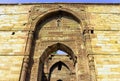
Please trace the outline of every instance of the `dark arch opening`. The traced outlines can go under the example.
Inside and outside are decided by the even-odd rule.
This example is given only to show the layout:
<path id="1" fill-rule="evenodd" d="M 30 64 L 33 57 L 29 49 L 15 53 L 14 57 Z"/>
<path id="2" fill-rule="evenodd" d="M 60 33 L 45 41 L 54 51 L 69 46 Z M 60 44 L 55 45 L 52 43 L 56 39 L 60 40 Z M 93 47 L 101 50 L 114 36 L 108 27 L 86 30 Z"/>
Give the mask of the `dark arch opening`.
<path id="1" fill-rule="evenodd" d="M 56 80 L 59 81 L 63 81 L 60 79 Z"/>
<path id="2" fill-rule="evenodd" d="M 64 63 L 60 61 L 58 62 L 57 62 L 53 65 L 52 66 L 50 69 L 49 74 L 48 81 L 50 81 L 51 75 L 55 68 L 58 68 L 58 70 L 61 70 L 62 66 L 65 66 L 70 72 L 70 68 Z"/>
<path id="3" fill-rule="evenodd" d="M 54 63 L 50 69 L 50 73 L 52 73 L 55 68 L 58 67 L 58 70 L 61 70 L 62 69 L 62 65 L 65 66 L 69 71 L 70 69 L 66 64 L 61 61 L 58 61 L 60 62 L 56 62 L 55 65 Z"/>

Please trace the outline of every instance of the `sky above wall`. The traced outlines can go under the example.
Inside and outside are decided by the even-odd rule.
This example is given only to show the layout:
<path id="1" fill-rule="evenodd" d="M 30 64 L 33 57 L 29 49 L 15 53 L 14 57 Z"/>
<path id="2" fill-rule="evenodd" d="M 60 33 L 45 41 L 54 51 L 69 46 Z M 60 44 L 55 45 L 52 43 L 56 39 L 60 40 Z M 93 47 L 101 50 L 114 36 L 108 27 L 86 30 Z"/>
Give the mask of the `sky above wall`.
<path id="1" fill-rule="evenodd" d="M 62 2 L 71 3 L 69 2 L 78 3 L 120 3 L 120 0 L 0 0 L 0 3 L 49 3 Z"/>

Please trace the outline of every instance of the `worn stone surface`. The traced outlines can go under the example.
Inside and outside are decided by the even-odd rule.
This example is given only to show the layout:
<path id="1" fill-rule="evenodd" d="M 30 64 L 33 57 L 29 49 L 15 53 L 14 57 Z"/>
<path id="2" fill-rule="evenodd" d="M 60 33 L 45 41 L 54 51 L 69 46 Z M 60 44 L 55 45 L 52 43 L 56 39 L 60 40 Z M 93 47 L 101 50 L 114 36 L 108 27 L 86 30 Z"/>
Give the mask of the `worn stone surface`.
<path id="1" fill-rule="evenodd" d="M 0 78 L 1 76 L 0 80 L 3 81 L 19 81 L 20 74 L 21 68 L 23 57 L 24 56 L 0 56 Z"/>
<path id="2" fill-rule="evenodd" d="M 67 77 L 71 81 L 120 81 L 120 64 L 119 60 L 120 56 L 120 4 L 91 4 L 69 3 L 52 3 L 54 4 L 47 3 L 42 4 L 4 4 L 0 5 L 0 81 L 44 81 L 48 81 L 49 78 L 52 81 L 68 81 Z M 69 55 L 63 56 L 56 55 L 51 57 L 51 53 L 52 53 L 58 50 L 64 51 Z M 61 64 L 63 64 L 63 68 L 59 71 L 56 67 L 60 67 Z M 50 67 L 54 67 L 52 70 L 50 74 Z M 66 64 L 69 68 L 64 67 Z M 51 79 L 49 76 L 51 73 Z M 56 65 L 54 68 L 55 63 Z M 67 73 L 64 75 L 62 74 Z"/>

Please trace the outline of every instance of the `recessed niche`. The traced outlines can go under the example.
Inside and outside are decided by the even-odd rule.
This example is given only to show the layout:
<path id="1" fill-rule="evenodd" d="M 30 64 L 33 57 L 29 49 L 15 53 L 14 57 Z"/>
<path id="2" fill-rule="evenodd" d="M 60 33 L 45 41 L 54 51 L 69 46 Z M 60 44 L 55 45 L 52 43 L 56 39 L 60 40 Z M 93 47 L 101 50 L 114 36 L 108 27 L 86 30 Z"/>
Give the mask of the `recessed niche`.
<path id="1" fill-rule="evenodd" d="M 91 30 L 91 34 L 94 34 L 94 30 Z"/>

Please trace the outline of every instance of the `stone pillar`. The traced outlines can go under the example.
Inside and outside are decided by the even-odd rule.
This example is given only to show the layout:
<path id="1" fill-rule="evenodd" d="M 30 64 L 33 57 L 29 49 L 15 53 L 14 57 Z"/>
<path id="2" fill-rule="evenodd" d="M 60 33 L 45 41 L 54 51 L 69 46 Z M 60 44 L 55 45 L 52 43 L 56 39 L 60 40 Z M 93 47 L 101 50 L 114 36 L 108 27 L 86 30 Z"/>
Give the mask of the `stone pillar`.
<path id="1" fill-rule="evenodd" d="M 25 51 L 25 55 L 30 55 L 31 48 L 33 37 L 33 31 L 29 31 L 28 36 L 27 43 Z"/>
<path id="2" fill-rule="evenodd" d="M 25 81 L 26 77 L 27 70 L 28 66 L 29 58 L 27 55 L 23 60 L 23 65 L 21 75 L 20 81 Z"/>
<path id="3" fill-rule="evenodd" d="M 89 60 L 89 64 L 90 72 L 91 76 L 90 81 L 97 81 L 96 78 L 96 74 L 95 70 L 94 59 L 93 55 L 90 55 L 88 56 Z"/>
<path id="4" fill-rule="evenodd" d="M 82 53 L 80 54 L 81 56 L 78 57 L 80 58 L 80 62 L 82 63 L 78 67 L 81 67 L 81 70 L 83 70 L 79 76 L 80 79 L 78 81 L 93 81 L 93 80 L 91 80 L 91 71 L 90 71 L 90 67 L 89 67 L 89 60 L 87 56 L 88 56 L 88 54 L 91 54 L 92 51 L 92 47 L 91 47 L 90 29 L 88 27 L 86 27 L 83 32 L 83 35 L 84 35 L 84 45 L 81 44 L 82 46 L 81 46 L 81 49 L 80 52 Z M 85 45 L 85 47 L 84 46 Z M 84 48 L 83 47 L 84 47 Z M 81 80 L 80 80 L 81 79 Z"/>
<path id="5" fill-rule="evenodd" d="M 96 81 L 96 74 L 95 70 L 94 59 L 93 55 L 89 55 L 92 54 L 92 50 L 91 41 L 90 34 L 94 34 L 92 32 L 93 29 L 89 29 L 88 26 L 84 31 L 85 42 L 86 44 L 85 43 L 86 47 L 87 53 L 89 63 L 87 64 L 89 64 L 90 76 L 90 80 L 88 81 Z"/>
<path id="6" fill-rule="evenodd" d="M 21 73 L 20 81 L 25 81 L 28 67 L 29 59 L 29 57 L 31 49 L 32 40 L 33 36 L 33 32 L 31 31 L 29 31 L 28 36 L 27 43 L 25 51 L 25 56 L 23 60 L 22 72 Z"/>
<path id="7" fill-rule="evenodd" d="M 83 55 L 85 54 L 82 54 L 78 56 L 78 60 L 77 65 L 78 69 L 77 72 L 78 76 L 78 80 L 76 81 L 90 81 L 90 77 L 89 68 L 87 62 L 88 64 L 88 58 L 87 60 L 86 56 Z"/>
<path id="8" fill-rule="evenodd" d="M 41 67 L 43 66 L 39 65 L 39 58 L 35 57 L 37 58 L 33 58 L 34 62 L 34 65 L 33 63 L 31 71 L 30 80 L 28 81 L 41 81 L 40 78 L 41 78 L 40 73 L 40 71 L 42 71 L 40 67 Z"/>

